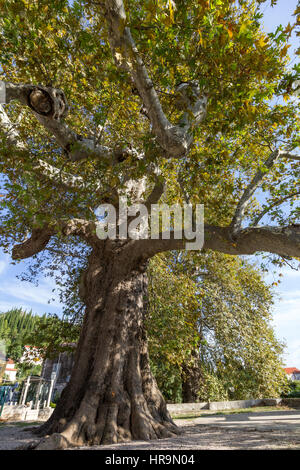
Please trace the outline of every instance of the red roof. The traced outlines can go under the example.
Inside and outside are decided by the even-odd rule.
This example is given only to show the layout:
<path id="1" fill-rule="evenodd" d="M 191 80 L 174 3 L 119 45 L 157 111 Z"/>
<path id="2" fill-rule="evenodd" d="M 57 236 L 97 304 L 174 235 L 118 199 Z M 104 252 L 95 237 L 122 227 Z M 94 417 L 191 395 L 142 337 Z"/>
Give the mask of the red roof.
<path id="1" fill-rule="evenodd" d="M 294 367 L 289 367 L 291 368 L 284 368 L 284 369 L 286 373 L 286 374 L 290 375 L 294 373 L 300 373 L 300 370 Z"/>
<path id="2" fill-rule="evenodd" d="M 7 364 L 13 364 L 16 362 L 14 361 L 13 360 L 9 358 L 7 361 Z"/>

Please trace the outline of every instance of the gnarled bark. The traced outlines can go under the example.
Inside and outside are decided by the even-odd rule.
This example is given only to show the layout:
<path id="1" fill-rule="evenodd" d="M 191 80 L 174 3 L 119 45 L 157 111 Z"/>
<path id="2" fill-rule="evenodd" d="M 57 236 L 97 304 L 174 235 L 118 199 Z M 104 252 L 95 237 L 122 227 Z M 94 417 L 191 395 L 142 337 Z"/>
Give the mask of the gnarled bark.
<path id="1" fill-rule="evenodd" d="M 96 249 L 91 253 L 89 267 L 83 279 L 82 295 L 86 303 L 86 313 L 76 354 L 75 363 L 70 381 L 64 390 L 57 406 L 51 417 L 39 430 L 40 435 L 50 435 L 40 442 L 36 449 L 62 448 L 72 445 L 89 445 L 113 443 L 136 439 L 148 440 L 174 435 L 178 431 L 167 410 L 165 402 L 150 371 L 144 322 L 147 304 L 146 298 L 147 290 L 146 263 L 127 268 L 121 256 L 110 251 L 106 253 Z"/>

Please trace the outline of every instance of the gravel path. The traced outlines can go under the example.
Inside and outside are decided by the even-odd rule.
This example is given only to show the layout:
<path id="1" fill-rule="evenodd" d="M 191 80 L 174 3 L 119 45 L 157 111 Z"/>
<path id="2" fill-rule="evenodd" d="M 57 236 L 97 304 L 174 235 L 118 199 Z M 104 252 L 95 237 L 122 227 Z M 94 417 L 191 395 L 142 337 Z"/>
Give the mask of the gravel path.
<path id="1" fill-rule="evenodd" d="M 6 424 L 4 425 L 0 424 L 0 450 L 14 450 L 20 446 L 24 446 L 29 443 L 35 441 L 40 439 L 29 431 L 26 426 L 22 426 L 13 424 Z"/>
<path id="2" fill-rule="evenodd" d="M 274 412 L 245 413 L 226 415 L 205 416 L 193 419 L 179 419 L 175 421 L 181 428 L 183 432 L 180 436 L 156 441 L 137 441 L 112 445 L 75 448 L 82 450 L 145 450 L 149 449 L 180 450 L 188 449 L 197 450 L 215 450 L 284 449 L 300 449 L 300 411 L 278 411 Z M 26 428 L 12 424 L 0 425 L 0 450 L 12 450 L 39 439 Z"/>

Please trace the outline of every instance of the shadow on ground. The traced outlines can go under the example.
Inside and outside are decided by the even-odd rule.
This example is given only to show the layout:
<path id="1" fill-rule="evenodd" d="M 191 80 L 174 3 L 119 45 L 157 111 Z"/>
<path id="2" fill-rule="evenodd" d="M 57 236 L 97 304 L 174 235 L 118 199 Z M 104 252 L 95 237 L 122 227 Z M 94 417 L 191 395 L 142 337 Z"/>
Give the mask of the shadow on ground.
<path id="1" fill-rule="evenodd" d="M 152 441 L 136 441 L 111 445 L 88 447 L 79 447 L 80 450 L 177 450 L 189 449 L 194 450 L 229 450 L 300 449 L 300 410 L 298 411 L 283 411 L 263 412 L 204 416 L 192 419 L 184 419 L 176 420 L 177 425 L 181 428 L 182 434 L 176 437 Z M 0 425 L 0 450 L 8 449 L 12 450 L 39 439 L 26 428 L 11 424 Z"/>

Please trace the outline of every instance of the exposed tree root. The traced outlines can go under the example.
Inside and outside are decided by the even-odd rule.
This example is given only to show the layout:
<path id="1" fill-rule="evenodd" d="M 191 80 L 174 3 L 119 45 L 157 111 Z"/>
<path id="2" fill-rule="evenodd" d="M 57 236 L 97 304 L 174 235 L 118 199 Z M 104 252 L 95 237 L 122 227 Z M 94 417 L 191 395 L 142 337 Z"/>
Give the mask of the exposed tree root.
<path id="1" fill-rule="evenodd" d="M 152 440 L 178 436 L 182 432 L 176 425 L 168 421 L 159 423 L 145 414 L 132 414 L 133 423 L 130 430 L 124 427 L 118 426 L 115 419 L 117 415 L 115 411 L 110 408 L 102 418 L 95 426 L 87 423 L 79 425 L 70 424 L 63 432 L 50 434 L 44 437 L 37 443 L 31 443 L 25 448 L 39 450 L 63 450 L 69 448 L 81 446 L 105 445 L 109 444 L 125 442 L 135 440 Z"/>
<path id="2" fill-rule="evenodd" d="M 51 435 L 44 438 L 39 442 L 37 444 L 34 448 L 34 450 L 63 450 L 72 447 L 72 445 L 63 435 L 58 433 L 55 433 Z"/>
<path id="3" fill-rule="evenodd" d="M 62 432 L 54 432 L 50 435 L 47 435 L 34 445 L 35 450 L 56 450 L 87 445 L 91 446 L 96 445 L 104 445 L 130 441 L 133 440 L 150 440 L 159 439 L 177 436 L 181 431 L 170 419 L 157 421 L 150 413 L 146 405 L 143 408 L 134 406 L 130 414 L 122 409 L 120 414 L 117 406 L 110 406 L 104 407 L 102 404 L 102 412 L 96 423 L 92 423 L 88 418 L 79 421 L 71 420 Z M 35 433 L 42 432 L 35 429 Z"/>

